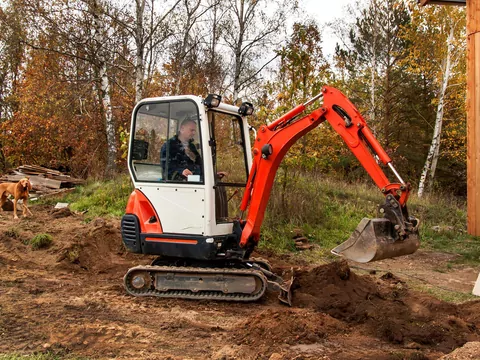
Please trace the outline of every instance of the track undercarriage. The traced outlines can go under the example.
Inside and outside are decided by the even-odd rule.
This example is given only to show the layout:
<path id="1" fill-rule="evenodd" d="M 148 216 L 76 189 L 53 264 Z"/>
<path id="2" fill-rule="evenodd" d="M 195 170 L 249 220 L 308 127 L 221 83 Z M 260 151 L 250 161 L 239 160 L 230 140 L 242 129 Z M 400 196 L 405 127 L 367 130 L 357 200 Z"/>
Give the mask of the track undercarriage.
<path id="1" fill-rule="evenodd" d="M 151 296 L 167 298 L 198 299 L 247 302 L 259 300 L 267 289 L 279 291 L 279 300 L 291 306 L 291 287 L 293 280 L 285 281 L 280 277 L 272 273 L 269 264 L 263 261 L 246 261 L 231 263 L 224 263 L 222 267 L 198 263 L 193 266 L 180 266 L 161 259 L 157 259 L 150 265 L 130 268 L 124 278 L 124 284 L 128 293 L 134 296 Z"/>

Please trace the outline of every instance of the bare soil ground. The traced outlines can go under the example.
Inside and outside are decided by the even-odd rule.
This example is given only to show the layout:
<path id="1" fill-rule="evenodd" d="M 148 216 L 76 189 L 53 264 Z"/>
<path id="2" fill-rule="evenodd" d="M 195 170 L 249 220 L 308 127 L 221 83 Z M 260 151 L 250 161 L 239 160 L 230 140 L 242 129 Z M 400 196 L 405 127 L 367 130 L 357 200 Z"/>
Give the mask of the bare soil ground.
<path id="1" fill-rule="evenodd" d="M 452 259 L 453 255 L 423 252 L 400 259 L 384 261 L 358 269 L 342 261 L 319 266 L 299 266 L 287 258 L 269 258 L 277 273 L 294 268 L 297 279 L 292 308 L 281 305 L 273 293 L 258 302 L 247 304 L 205 301 L 167 300 L 152 298 L 137 298 L 127 295 L 123 289 L 122 278 L 129 267 L 149 263 L 153 258 L 125 253 L 122 246 L 118 221 L 98 219 L 86 224 L 80 215 L 71 214 L 68 209 L 58 210 L 39 205 L 32 207 L 34 217 L 14 221 L 11 211 L 0 213 L 0 353 L 14 353 L 52 352 L 67 357 L 85 357 L 93 359 L 320 359 L 438 359 L 448 354 L 449 359 L 480 358 L 480 300 L 457 305 L 438 300 L 426 294 L 413 291 L 408 282 L 410 275 L 451 290 L 470 292 L 479 270 L 459 266 L 444 272 L 437 272 L 438 265 Z M 49 248 L 35 251 L 26 243 L 38 233 L 50 233 L 55 241 Z"/>

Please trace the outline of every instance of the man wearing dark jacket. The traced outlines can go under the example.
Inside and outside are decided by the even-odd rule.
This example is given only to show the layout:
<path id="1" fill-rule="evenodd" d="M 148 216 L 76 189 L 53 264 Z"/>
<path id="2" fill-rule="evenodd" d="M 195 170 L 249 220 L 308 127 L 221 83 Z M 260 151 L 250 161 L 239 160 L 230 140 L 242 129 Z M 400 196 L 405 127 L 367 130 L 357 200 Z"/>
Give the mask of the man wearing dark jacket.
<path id="1" fill-rule="evenodd" d="M 181 123 L 178 134 L 167 141 L 161 148 L 161 165 L 165 176 L 166 174 L 168 180 L 176 180 L 180 181 L 188 179 L 188 175 L 202 175 L 202 160 L 200 155 L 193 142 L 197 127 L 195 120 L 187 119 Z"/>

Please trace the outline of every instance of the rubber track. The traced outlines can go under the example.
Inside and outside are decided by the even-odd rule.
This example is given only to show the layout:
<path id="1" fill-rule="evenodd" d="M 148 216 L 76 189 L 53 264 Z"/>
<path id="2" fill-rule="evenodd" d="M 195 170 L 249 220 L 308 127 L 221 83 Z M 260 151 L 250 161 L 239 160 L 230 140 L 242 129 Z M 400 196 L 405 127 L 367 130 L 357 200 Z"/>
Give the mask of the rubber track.
<path id="1" fill-rule="evenodd" d="M 129 269 L 124 278 L 124 285 L 128 293 L 134 296 L 152 296 L 164 298 L 172 298 L 214 300 L 226 301 L 245 302 L 256 301 L 264 295 L 267 287 L 267 280 L 261 272 L 256 270 L 230 269 L 221 268 L 219 269 L 210 269 L 191 267 L 152 266 L 137 266 Z M 252 276 L 258 278 L 261 282 L 262 286 L 260 290 L 254 294 L 228 294 L 218 291 L 206 291 L 192 292 L 188 290 L 178 290 L 160 291 L 153 288 L 155 272 L 160 272 L 179 273 L 186 272 L 198 274 L 225 274 L 247 276 Z M 135 289 L 129 285 L 130 276 L 134 271 L 149 271 L 152 284 L 152 289 Z"/>

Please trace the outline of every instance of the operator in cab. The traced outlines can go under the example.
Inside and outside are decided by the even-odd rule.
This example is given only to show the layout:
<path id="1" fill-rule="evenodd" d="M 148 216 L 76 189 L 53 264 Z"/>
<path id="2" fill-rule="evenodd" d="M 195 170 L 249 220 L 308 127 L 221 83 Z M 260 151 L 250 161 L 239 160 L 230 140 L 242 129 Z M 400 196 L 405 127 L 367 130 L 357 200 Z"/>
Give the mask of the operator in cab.
<path id="1" fill-rule="evenodd" d="M 190 118 L 186 118 L 181 124 L 178 133 L 167 141 L 162 147 L 160 156 L 161 164 L 164 174 L 168 180 L 185 181 L 191 175 L 198 175 L 197 181 L 201 181 L 202 173 L 202 158 L 195 145 L 194 140 L 197 129 L 197 122 Z"/>

